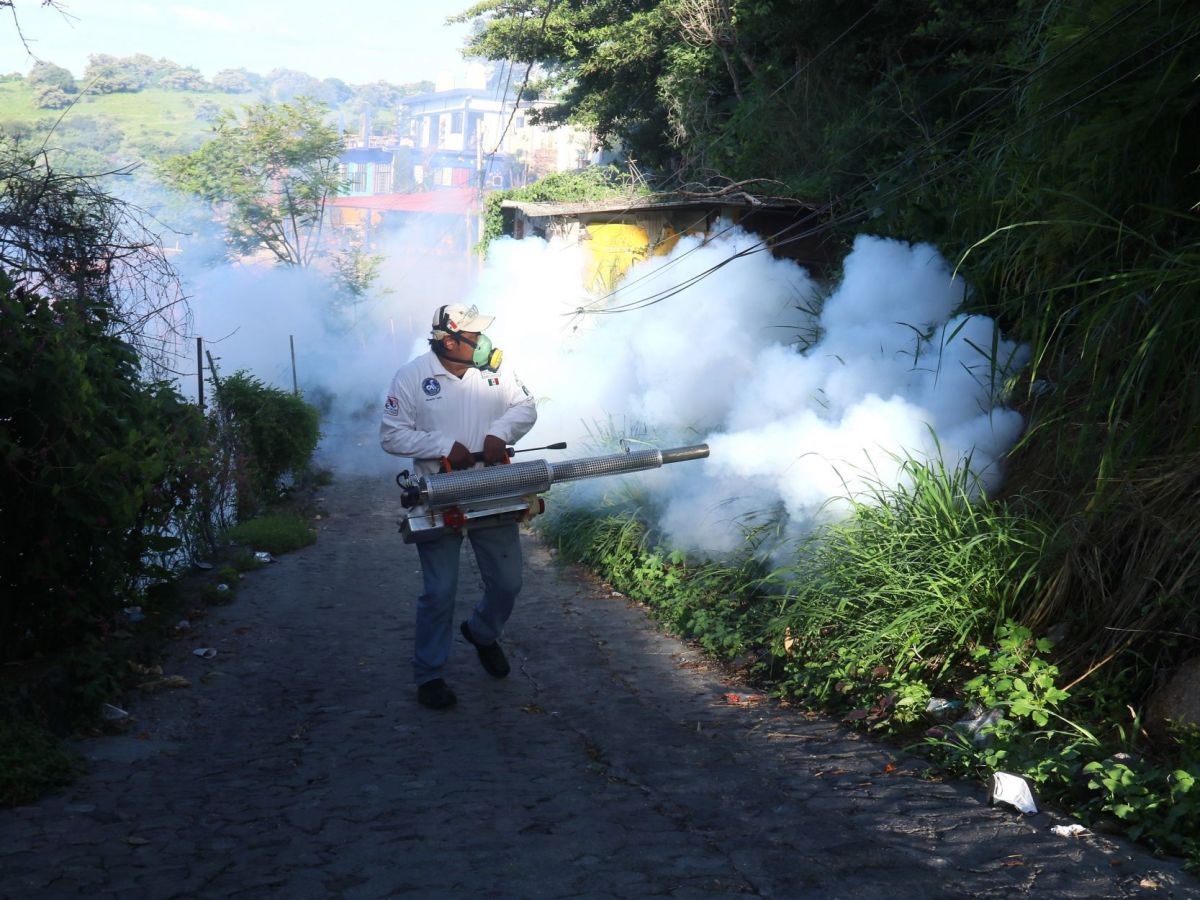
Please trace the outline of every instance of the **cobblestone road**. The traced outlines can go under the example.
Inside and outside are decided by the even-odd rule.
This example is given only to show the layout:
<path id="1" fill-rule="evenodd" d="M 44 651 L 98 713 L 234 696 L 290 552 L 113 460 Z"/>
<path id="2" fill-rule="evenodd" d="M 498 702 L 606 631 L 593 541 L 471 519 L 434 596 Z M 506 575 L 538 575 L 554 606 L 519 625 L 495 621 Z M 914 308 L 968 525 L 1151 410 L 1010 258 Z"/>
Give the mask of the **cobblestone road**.
<path id="1" fill-rule="evenodd" d="M 448 675 L 461 700 L 455 710 L 435 713 L 417 706 L 408 677 L 413 602 L 419 580 L 416 552 L 395 534 L 395 490 L 380 479 L 344 481 L 327 490 L 320 542 L 246 578 L 233 605 L 217 608 L 167 654 L 166 670 L 190 679 L 193 687 L 129 700 L 137 721 L 128 734 L 81 742 L 91 771 L 69 790 L 27 807 L 0 812 L 0 896 L 17 898 L 326 897 L 783 897 L 796 898 L 1200 896 L 1195 880 L 1123 843 L 1052 836 L 1048 814 L 1026 819 L 987 807 L 978 785 L 933 784 L 907 775 L 912 763 L 831 723 L 767 706 L 731 706 L 723 696 L 735 689 L 688 647 L 657 633 L 639 610 L 554 561 L 531 541 L 525 589 L 507 636 L 513 676 L 497 683 L 480 670 L 472 648 L 457 640 Z M 199 645 L 220 651 L 209 661 L 190 654 Z"/>

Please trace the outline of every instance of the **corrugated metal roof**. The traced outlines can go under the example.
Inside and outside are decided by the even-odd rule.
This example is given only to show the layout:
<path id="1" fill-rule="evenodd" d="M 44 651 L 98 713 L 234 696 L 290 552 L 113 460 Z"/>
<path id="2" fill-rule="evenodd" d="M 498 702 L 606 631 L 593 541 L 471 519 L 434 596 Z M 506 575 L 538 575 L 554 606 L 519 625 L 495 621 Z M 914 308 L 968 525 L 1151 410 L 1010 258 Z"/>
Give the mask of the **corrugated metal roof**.
<path id="1" fill-rule="evenodd" d="M 591 213 L 612 213 L 654 211 L 665 211 L 677 209 L 699 209 L 726 208 L 788 210 L 811 210 L 812 206 L 803 202 L 786 200 L 753 202 L 729 198 L 673 198 L 660 195 L 653 197 L 640 196 L 636 197 L 560 203 L 552 203 L 506 200 L 501 203 L 503 208 L 518 210 L 527 217 L 569 216 Z"/>

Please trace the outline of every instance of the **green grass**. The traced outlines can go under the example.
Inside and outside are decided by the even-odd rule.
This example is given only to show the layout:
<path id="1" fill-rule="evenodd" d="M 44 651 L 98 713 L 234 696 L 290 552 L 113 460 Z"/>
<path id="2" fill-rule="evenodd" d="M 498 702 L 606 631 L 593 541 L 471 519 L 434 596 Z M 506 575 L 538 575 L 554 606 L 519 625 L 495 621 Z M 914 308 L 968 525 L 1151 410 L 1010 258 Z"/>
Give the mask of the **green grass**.
<path id="1" fill-rule="evenodd" d="M 285 513 L 272 513 L 241 522 L 227 530 L 223 536 L 226 541 L 250 546 L 256 551 L 265 551 L 274 555 L 286 553 L 316 543 L 316 531 L 306 517 Z"/>
<path id="2" fill-rule="evenodd" d="M 216 92 L 194 92 L 147 90 L 134 93 L 84 94 L 70 110 L 45 110 L 33 106 L 31 90 L 22 82 L 0 82 L 0 122 L 54 122 L 65 115 L 66 119 L 87 116 L 107 119 L 123 132 L 125 146 L 154 145 L 173 146 L 208 134 L 211 128 L 210 123 L 197 119 L 196 109 L 206 101 L 224 108 L 240 108 L 253 100 L 253 95 L 239 95 Z"/>
<path id="3" fill-rule="evenodd" d="M 907 483 L 896 488 L 875 487 L 873 495 L 856 501 L 852 518 L 817 532 L 799 548 L 795 560 L 772 575 L 782 592 L 770 638 L 777 648 L 789 641 L 805 659 L 793 672 L 799 694 L 825 699 L 833 688 L 878 669 L 935 687 L 979 642 L 990 640 L 1005 621 L 1019 616 L 1021 599 L 1037 587 L 1038 572 L 1049 534 L 1033 520 L 1013 513 L 1002 503 L 982 500 L 965 465 L 952 472 L 939 463 L 926 465 L 909 459 L 902 464 Z"/>

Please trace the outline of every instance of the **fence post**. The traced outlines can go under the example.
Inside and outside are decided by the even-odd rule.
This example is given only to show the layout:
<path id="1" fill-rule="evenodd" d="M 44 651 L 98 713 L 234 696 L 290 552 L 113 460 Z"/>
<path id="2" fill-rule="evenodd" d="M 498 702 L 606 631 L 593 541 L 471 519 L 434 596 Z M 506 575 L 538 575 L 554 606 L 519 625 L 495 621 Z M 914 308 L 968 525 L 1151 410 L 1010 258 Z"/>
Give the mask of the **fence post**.
<path id="1" fill-rule="evenodd" d="M 293 380 L 293 391 L 295 396 L 299 396 L 294 343 L 294 336 L 289 335 L 289 340 L 291 352 L 291 357 Z"/>
<path id="2" fill-rule="evenodd" d="M 203 414 L 205 406 L 203 368 L 203 354 L 202 337 L 196 337 L 197 366 L 197 375 L 198 405 L 201 413 Z"/>

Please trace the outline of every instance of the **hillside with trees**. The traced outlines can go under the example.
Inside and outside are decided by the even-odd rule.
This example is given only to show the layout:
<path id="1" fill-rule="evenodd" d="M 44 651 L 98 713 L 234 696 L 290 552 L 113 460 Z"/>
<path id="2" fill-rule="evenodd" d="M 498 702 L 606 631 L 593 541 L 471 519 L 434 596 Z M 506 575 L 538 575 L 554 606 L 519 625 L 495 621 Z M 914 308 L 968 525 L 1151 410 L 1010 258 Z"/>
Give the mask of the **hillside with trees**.
<path id="1" fill-rule="evenodd" d="M 236 111 L 255 103 L 290 103 L 303 97 L 326 105 L 330 122 L 354 130 L 368 112 L 374 134 L 384 134 L 395 125 L 395 111 L 403 97 L 433 89 L 429 81 L 400 85 L 381 81 L 355 86 L 336 78 L 319 79 L 297 70 L 275 69 L 262 75 L 244 68 L 223 69 L 207 81 L 196 68 L 143 54 L 123 57 L 95 53 L 79 76 L 50 61 L 34 61 L 27 73 L 0 76 L 0 134 L 12 138 L 46 140 L 56 166 L 68 172 L 99 174 L 196 150 L 211 131 L 223 111 Z"/>

